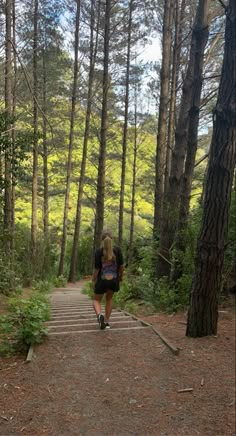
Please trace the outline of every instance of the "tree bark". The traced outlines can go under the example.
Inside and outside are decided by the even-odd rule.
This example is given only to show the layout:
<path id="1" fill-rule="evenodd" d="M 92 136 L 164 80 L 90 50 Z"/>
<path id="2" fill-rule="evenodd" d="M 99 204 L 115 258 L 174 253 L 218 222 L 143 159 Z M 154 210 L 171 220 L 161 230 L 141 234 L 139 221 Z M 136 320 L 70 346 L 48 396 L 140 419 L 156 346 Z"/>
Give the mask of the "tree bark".
<path id="1" fill-rule="evenodd" d="M 164 185 L 164 174 L 166 154 L 167 119 L 168 115 L 169 82 L 170 76 L 171 39 L 171 28 L 170 24 L 172 20 L 173 10 L 173 0 L 165 0 L 164 11 L 163 33 L 162 52 L 161 82 L 160 97 L 159 112 L 156 157 L 156 170 L 155 193 L 154 216 L 154 237 L 156 240 L 161 224 Z"/>
<path id="2" fill-rule="evenodd" d="M 175 145 L 172 158 L 171 171 L 169 182 L 169 187 L 165 204 L 165 209 L 163 213 L 164 218 L 162 225 L 160 239 L 160 255 L 157 264 L 157 277 L 169 276 L 171 266 L 169 262 L 170 256 L 170 251 L 173 245 L 175 234 L 177 229 L 182 181 L 187 144 L 189 119 L 190 109 L 191 109 L 194 86 L 195 68 L 201 75 L 201 71 L 197 65 L 197 61 L 204 53 L 200 54 L 198 44 L 207 31 L 208 26 L 207 19 L 207 15 L 209 4 L 209 0 L 199 0 L 198 6 L 193 29 L 190 54 L 187 72 L 183 85 L 183 90 L 181 102 L 180 112 L 175 134 Z M 200 49 L 204 52 L 204 45 L 202 42 Z M 207 37 L 202 39 L 206 44 Z"/>
<path id="3" fill-rule="evenodd" d="M 77 97 L 78 70 L 78 62 L 79 40 L 80 11 L 80 0 L 77 0 L 76 18 L 75 29 L 75 35 L 74 58 L 74 69 L 73 84 L 71 104 L 70 132 L 69 135 L 68 157 L 67 164 L 67 171 L 66 188 L 64 208 L 63 227 L 61 245 L 61 249 L 59 266 L 58 275 L 63 275 L 65 253 L 66 247 L 68 224 L 68 217 L 70 194 L 70 189 L 72 170 L 72 156 L 74 135 L 74 131 L 75 113 Z"/>
<path id="4" fill-rule="evenodd" d="M 200 337 L 210 335 L 216 335 L 217 331 L 218 309 L 218 296 L 221 289 L 225 246 L 227 234 L 230 202 L 236 157 L 235 145 L 236 141 L 236 94 L 235 90 L 236 76 L 236 0 L 230 0 L 226 12 L 225 46 L 221 80 L 218 98 L 213 118 L 213 135 L 211 144 L 204 202 L 202 223 L 198 241 L 193 282 L 186 335 L 192 337 Z"/>
<path id="5" fill-rule="evenodd" d="M 129 92 L 130 70 L 130 65 L 131 43 L 132 21 L 133 4 L 133 0 L 130 0 L 129 7 L 129 19 L 128 26 L 127 49 L 127 55 L 126 72 L 125 95 L 125 102 L 124 125 L 123 129 L 122 150 L 122 166 L 121 175 L 120 198 L 119 213 L 118 236 L 118 243 L 120 247 L 122 245 L 123 233 L 123 227 L 124 205 L 125 178 L 126 176 L 126 164 L 127 144 L 128 122 L 129 100 Z"/>
<path id="6" fill-rule="evenodd" d="M 135 205 L 136 189 L 137 163 L 137 153 L 138 149 L 137 140 L 137 89 L 135 89 L 135 102 L 134 123 L 134 154 L 133 167 L 132 188 L 131 214 L 130 232 L 129 245 L 129 264 L 131 263 L 133 255 L 133 249 L 134 231 L 134 227 Z"/>
<path id="7" fill-rule="evenodd" d="M 193 84 L 193 91 L 192 102 L 189 114 L 188 136 L 187 141 L 187 152 L 185 164 L 185 169 L 182 181 L 181 195 L 180 198 L 179 221 L 177 227 L 177 231 L 175 245 L 176 250 L 185 251 L 186 243 L 184 233 L 188 221 L 192 184 L 198 141 L 198 135 L 199 119 L 203 74 L 204 51 L 208 38 L 209 31 L 207 17 L 206 18 L 205 26 L 203 31 L 197 35 L 197 44 L 198 50 L 196 51 Z M 173 274 L 173 280 L 175 281 L 182 275 L 182 262 L 175 263 Z"/>
<path id="8" fill-rule="evenodd" d="M 5 44 L 5 114 L 6 118 L 5 125 L 5 129 L 7 137 L 7 144 L 5 152 L 5 171 L 4 194 L 4 232 L 5 248 L 6 254 L 10 254 L 11 240 L 12 199 L 11 172 L 12 171 L 11 164 L 11 131 L 10 133 L 11 125 L 10 118 L 12 115 L 12 103 L 11 76 L 12 72 L 11 51 L 11 24 L 12 4 L 11 0 L 7 0 L 5 6 L 6 27 Z"/>
<path id="9" fill-rule="evenodd" d="M 44 185 L 43 200 L 43 218 L 44 238 L 46 242 L 48 237 L 49 217 L 49 202 L 48 179 L 48 155 L 47 132 L 47 122 L 45 117 L 43 117 L 43 181 Z M 46 104 L 47 98 L 47 85 L 46 72 L 45 51 L 43 54 L 43 111 L 46 116 L 47 110 Z"/>
<path id="10" fill-rule="evenodd" d="M 180 51 L 179 30 L 179 24 L 180 26 L 179 17 L 179 1 L 177 0 L 175 2 L 175 15 L 174 13 L 175 28 L 174 43 L 173 52 L 172 67 L 170 91 L 170 98 L 169 117 L 168 127 L 167 142 L 166 159 L 165 172 L 164 197 L 163 201 L 164 201 L 168 188 L 168 184 L 170 173 L 171 159 L 174 142 L 175 125 L 176 103 L 176 97 L 177 89 L 178 77 L 177 73 L 179 69 L 177 62 L 179 57 L 178 55 Z"/>
<path id="11" fill-rule="evenodd" d="M 95 47 L 94 46 L 94 34 L 95 12 L 95 0 L 91 0 L 91 11 L 90 34 L 90 57 L 89 78 L 88 83 L 87 106 L 85 124 L 85 128 L 83 146 L 83 150 L 81 166 L 80 171 L 80 177 L 78 191 L 77 207 L 74 233 L 69 276 L 69 281 L 75 282 L 76 278 L 76 274 L 78 254 L 79 237 L 80 233 L 82 203 L 84 187 L 86 169 L 87 157 L 87 152 L 90 128 L 90 122 L 92 106 L 93 88 L 95 66 L 97 53 L 98 41 L 98 36 L 100 20 L 100 2 L 99 0 L 98 8 L 97 31 Z"/>
<path id="12" fill-rule="evenodd" d="M 38 0 L 34 0 L 34 24 L 33 47 L 33 91 L 34 95 L 33 110 L 33 125 L 34 129 L 33 144 L 33 168 L 32 191 L 32 207 L 31 230 L 32 259 L 33 270 L 34 269 L 36 260 L 36 254 L 37 232 L 37 207 L 38 185 L 38 107 L 36 102 L 38 99 L 38 41 L 38 30 L 39 10 Z"/>
<path id="13" fill-rule="evenodd" d="M 15 168 L 15 151 L 16 133 L 15 129 L 16 107 L 16 96 L 17 74 L 17 60 L 16 53 L 13 49 L 13 62 L 14 76 L 13 80 L 12 101 L 12 116 L 13 120 L 12 135 L 12 191 L 11 196 L 12 194 L 11 203 L 11 229 L 12 233 L 11 238 L 11 249 L 12 265 L 14 262 L 15 238 L 15 201 L 16 193 L 15 187 L 16 183 Z M 13 43 L 16 48 L 16 7 L 15 0 L 12 0 L 12 33 Z"/>
<path id="14" fill-rule="evenodd" d="M 111 0 L 106 0 L 105 7 L 105 23 L 104 46 L 103 81 L 103 97 L 102 106 L 101 129 L 100 149 L 99 160 L 97 186 L 96 209 L 95 234 L 94 242 L 96 248 L 100 246 L 101 242 L 101 238 L 104 222 L 104 208 L 105 186 L 105 178 L 106 156 L 107 123 L 108 90 L 109 88 L 109 56 L 110 24 L 111 4 Z"/>

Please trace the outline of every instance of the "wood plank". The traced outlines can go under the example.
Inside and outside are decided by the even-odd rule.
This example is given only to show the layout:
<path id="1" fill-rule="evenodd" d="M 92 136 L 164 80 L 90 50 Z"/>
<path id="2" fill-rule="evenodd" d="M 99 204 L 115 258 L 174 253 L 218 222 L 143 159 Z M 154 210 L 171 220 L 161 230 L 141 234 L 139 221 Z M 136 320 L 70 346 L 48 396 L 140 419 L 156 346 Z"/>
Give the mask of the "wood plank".
<path id="1" fill-rule="evenodd" d="M 34 349 L 33 345 L 31 344 L 28 350 L 26 361 L 26 363 L 30 363 L 32 361 Z"/>
<path id="2" fill-rule="evenodd" d="M 121 331 L 134 330 L 138 330 L 145 329 L 147 328 L 142 326 L 139 326 L 135 327 L 123 327 L 111 329 L 103 329 L 105 330 L 97 329 L 85 330 L 77 331 L 59 332 L 54 332 L 47 334 L 50 336 L 63 335 L 78 334 L 94 332 L 100 333 L 101 332 L 114 332 Z"/>
<path id="3" fill-rule="evenodd" d="M 64 328 L 74 327 L 87 326 L 91 326 L 97 325 L 98 327 L 98 323 L 96 321 L 92 323 L 88 323 L 80 324 L 82 323 L 71 324 L 65 325 L 67 324 L 52 326 L 48 326 L 50 332 L 51 329 Z M 136 323 L 136 321 L 134 320 L 126 320 L 122 321 L 111 321 L 112 326 L 113 325 L 116 324 L 120 324 L 124 323 L 125 324 L 132 323 Z"/>
<path id="4" fill-rule="evenodd" d="M 127 316 L 130 316 L 137 321 L 138 321 L 143 325 L 149 327 L 151 327 L 155 334 L 157 334 L 165 345 L 169 348 L 174 355 L 178 355 L 179 353 L 179 349 L 172 344 L 160 331 L 155 328 L 154 328 L 152 324 L 142 320 L 138 318 L 134 315 L 127 313 L 129 312 L 123 311 Z"/>

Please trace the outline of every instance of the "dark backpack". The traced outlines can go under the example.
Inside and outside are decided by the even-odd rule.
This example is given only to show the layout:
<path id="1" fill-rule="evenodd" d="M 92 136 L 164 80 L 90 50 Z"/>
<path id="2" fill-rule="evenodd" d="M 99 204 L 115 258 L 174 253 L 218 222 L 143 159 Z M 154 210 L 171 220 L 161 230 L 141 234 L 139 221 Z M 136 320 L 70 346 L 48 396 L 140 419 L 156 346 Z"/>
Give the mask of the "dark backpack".
<path id="1" fill-rule="evenodd" d="M 102 257 L 101 279 L 104 280 L 115 281 L 117 278 L 117 266 L 115 258 L 111 260 L 104 260 Z"/>

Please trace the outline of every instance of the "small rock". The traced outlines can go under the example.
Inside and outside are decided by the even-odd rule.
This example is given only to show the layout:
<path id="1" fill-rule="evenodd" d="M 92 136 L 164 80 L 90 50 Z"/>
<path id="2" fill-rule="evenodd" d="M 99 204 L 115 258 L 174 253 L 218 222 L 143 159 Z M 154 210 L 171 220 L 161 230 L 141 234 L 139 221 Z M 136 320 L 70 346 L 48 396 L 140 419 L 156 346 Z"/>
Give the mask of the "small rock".
<path id="1" fill-rule="evenodd" d="M 137 402 L 138 401 L 134 399 L 130 399 L 129 404 L 136 404 Z"/>

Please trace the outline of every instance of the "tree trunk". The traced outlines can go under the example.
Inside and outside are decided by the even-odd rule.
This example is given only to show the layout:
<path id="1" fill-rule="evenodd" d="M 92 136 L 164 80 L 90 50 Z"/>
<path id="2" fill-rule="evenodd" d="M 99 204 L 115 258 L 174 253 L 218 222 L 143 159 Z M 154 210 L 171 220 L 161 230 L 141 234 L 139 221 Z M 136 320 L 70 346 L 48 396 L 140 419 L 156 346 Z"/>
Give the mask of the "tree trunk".
<path id="1" fill-rule="evenodd" d="M 34 0 L 34 25 L 33 48 L 33 90 L 34 94 L 33 113 L 34 134 L 33 141 L 33 168 L 32 191 L 32 207 L 31 230 L 32 259 L 33 270 L 35 268 L 36 256 L 37 229 L 37 206 L 38 184 L 38 107 L 36 102 L 38 99 L 38 41 L 38 21 L 39 17 L 38 4 L 38 0 Z"/>
<path id="2" fill-rule="evenodd" d="M 128 27 L 127 50 L 127 56 L 126 73 L 125 96 L 125 102 L 124 125 L 123 129 L 122 152 L 122 167 L 121 176 L 120 199 L 119 213 L 118 236 L 118 241 L 120 247 L 122 245 L 123 233 L 123 226 L 124 204 L 124 192 L 125 188 L 126 166 L 127 143 L 128 123 L 129 97 L 129 92 L 130 70 L 130 63 L 131 43 L 132 21 L 133 4 L 133 0 L 130 0 L 129 7 L 129 20 Z"/>
<path id="3" fill-rule="evenodd" d="M 11 180 L 11 170 L 12 172 L 11 163 L 11 125 L 10 118 L 12 114 L 12 104 L 11 81 L 12 68 L 11 61 L 11 24 L 12 4 L 11 0 L 7 0 L 5 6 L 6 27 L 5 46 L 5 113 L 6 118 L 5 125 L 5 129 L 7 137 L 7 144 L 5 152 L 5 172 L 4 195 L 4 230 L 5 248 L 6 254 L 10 254 L 11 240 L 12 199 Z"/>
<path id="4" fill-rule="evenodd" d="M 44 238 L 46 242 L 48 237 L 49 215 L 49 205 L 48 182 L 48 155 L 47 132 L 47 121 L 45 117 L 43 117 L 43 180 L 44 186 L 43 201 L 44 199 L 43 206 L 43 218 Z M 46 69 L 45 57 L 45 53 L 43 53 L 43 111 L 46 116 L 47 109 L 46 107 L 47 93 Z"/>
<path id="5" fill-rule="evenodd" d="M 171 249 L 174 241 L 178 220 L 182 181 L 187 144 L 189 117 L 193 96 L 194 86 L 195 68 L 201 75 L 201 71 L 196 61 L 200 59 L 204 52 L 204 40 L 206 44 L 207 39 L 205 35 L 208 31 L 208 27 L 207 16 L 209 4 L 209 0 L 199 0 L 193 31 L 191 45 L 189 62 L 186 77 L 183 84 L 183 90 L 179 117 L 175 134 L 175 145 L 172 158 L 171 171 L 169 182 L 169 187 L 165 204 L 165 209 L 163 212 L 163 220 L 160 238 L 160 255 L 157 265 L 157 277 L 169 276 L 171 266 L 169 262 Z M 201 41 L 200 47 L 203 53 L 200 54 L 198 45 Z"/>
<path id="6" fill-rule="evenodd" d="M 169 82 L 170 76 L 171 39 L 171 27 L 170 25 L 172 21 L 173 11 L 173 0 L 165 0 L 164 13 L 163 31 L 162 54 L 161 80 L 160 99 L 159 110 L 158 129 L 156 155 L 156 170 L 155 193 L 154 216 L 154 237 L 156 238 L 160 228 L 162 213 L 162 209 L 164 186 L 164 174 L 166 154 L 167 119 L 168 115 Z"/>
<path id="7" fill-rule="evenodd" d="M 80 0 L 77 0 L 76 20 L 75 29 L 75 35 L 74 58 L 74 70 L 73 85 L 71 105 L 70 133 L 69 137 L 68 158 L 67 165 L 66 193 L 65 194 L 64 213 L 63 222 L 63 231 L 61 243 L 61 249 L 59 267 L 58 274 L 59 276 L 63 274 L 66 245 L 67 238 L 68 220 L 69 203 L 70 195 L 70 189 L 72 170 L 72 157 L 74 134 L 74 130 L 75 114 L 77 95 L 78 71 L 78 62 L 79 40 L 80 11 Z"/>
<path id="8" fill-rule="evenodd" d="M 193 93 L 192 102 L 189 114 L 189 120 L 187 144 L 187 152 L 185 164 L 185 169 L 182 182 L 179 215 L 179 220 L 177 228 L 177 234 L 176 236 L 175 249 L 185 252 L 186 242 L 183 232 L 186 228 L 189 214 L 190 203 L 192 183 L 195 162 L 198 143 L 198 137 L 199 117 L 200 109 L 203 74 L 204 51 L 208 38 L 208 29 L 207 22 L 206 20 L 204 31 L 197 35 L 198 36 L 197 43 L 198 50 L 196 51 L 193 84 Z M 177 280 L 182 274 L 182 265 L 179 261 L 175 266 L 173 273 L 173 280 Z"/>
<path id="9" fill-rule="evenodd" d="M 108 100 L 109 78 L 109 54 L 110 24 L 111 4 L 111 0 L 106 0 L 105 19 L 104 51 L 104 58 L 103 81 L 103 97 L 102 106 L 101 129 L 100 149 L 99 160 L 97 186 L 96 209 L 95 234 L 94 243 L 95 243 L 95 247 L 99 247 L 101 243 L 101 238 L 104 222 L 104 208 L 105 186 L 105 177 L 106 155 L 107 122 L 107 106 Z"/>
<path id="10" fill-rule="evenodd" d="M 221 289 L 225 247 L 228 223 L 230 202 L 236 157 L 235 143 L 236 137 L 236 95 L 235 90 L 236 54 L 236 0 L 230 0 L 226 15 L 225 46 L 221 80 L 217 104 L 214 112 L 213 123 L 213 134 L 210 152 L 201 229 L 199 234 L 193 282 L 186 335 L 192 337 L 200 337 L 210 335 L 216 335 L 217 331 L 218 309 L 218 296 Z"/>
<path id="11" fill-rule="evenodd" d="M 167 192 L 168 188 L 168 184 L 170 173 L 171 159 L 174 142 L 175 124 L 176 104 L 176 100 L 177 86 L 178 80 L 177 71 L 179 70 L 179 66 L 177 65 L 178 55 L 180 51 L 179 28 L 179 1 L 177 0 L 175 2 L 175 12 L 174 16 L 175 22 L 175 32 L 173 52 L 172 68 L 171 79 L 170 106 L 169 111 L 169 118 L 167 140 L 166 160 L 165 171 L 164 197 L 163 201 L 165 201 L 165 196 Z"/>
<path id="12" fill-rule="evenodd" d="M 93 89 L 94 75 L 97 52 L 98 42 L 98 36 L 100 20 L 100 0 L 98 7 L 98 15 L 97 28 L 96 43 L 94 48 L 94 34 L 95 12 L 95 0 L 91 0 L 91 11 L 90 34 L 90 56 L 89 79 L 88 84 L 87 107 L 85 125 L 84 139 L 83 144 L 83 152 L 80 173 L 80 177 L 78 190 L 78 194 L 76 216 L 72 251 L 69 277 L 69 281 L 75 282 L 76 278 L 76 273 L 78 253 L 78 248 L 80 231 L 81 219 L 81 214 L 83 194 L 85 178 L 87 157 L 87 149 L 89 137 L 90 127 L 90 122 L 92 105 Z"/>
<path id="13" fill-rule="evenodd" d="M 17 74 L 17 59 L 15 49 L 13 52 L 13 60 L 14 76 L 13 81 L 12 104 L 12 115 L 14 124 L 12 130 L 12 193 L 11 206 L 12 204 L 11 217 L 11 229 L 12 233 L 11 238 L 11 247 L 12 265 L 14 262 L 15 240 L 15 188 L 16 184 L 15 167 L 15 153 L 16 133 L 15 129 L 16 107 L 16 96 Z M 14 47 L 16 47 L 16 9 L 15 0 L 12 0 L 12 35 Z"/>
<path id="14" fill-rule="evenodd" d="M 132 189 L 131 215 L 130 233 L 129 244 L 129 264 L 131 263 L 133 254 L 133 247 L 134 231 L 134 227 L 135 205 L 136 189 L 137 157 L 137 152 L 138 148 L 137 141 L 137 91 L 135 88 L 135 102 L 134 123 L 134 153 L 133 168 Z"/>

